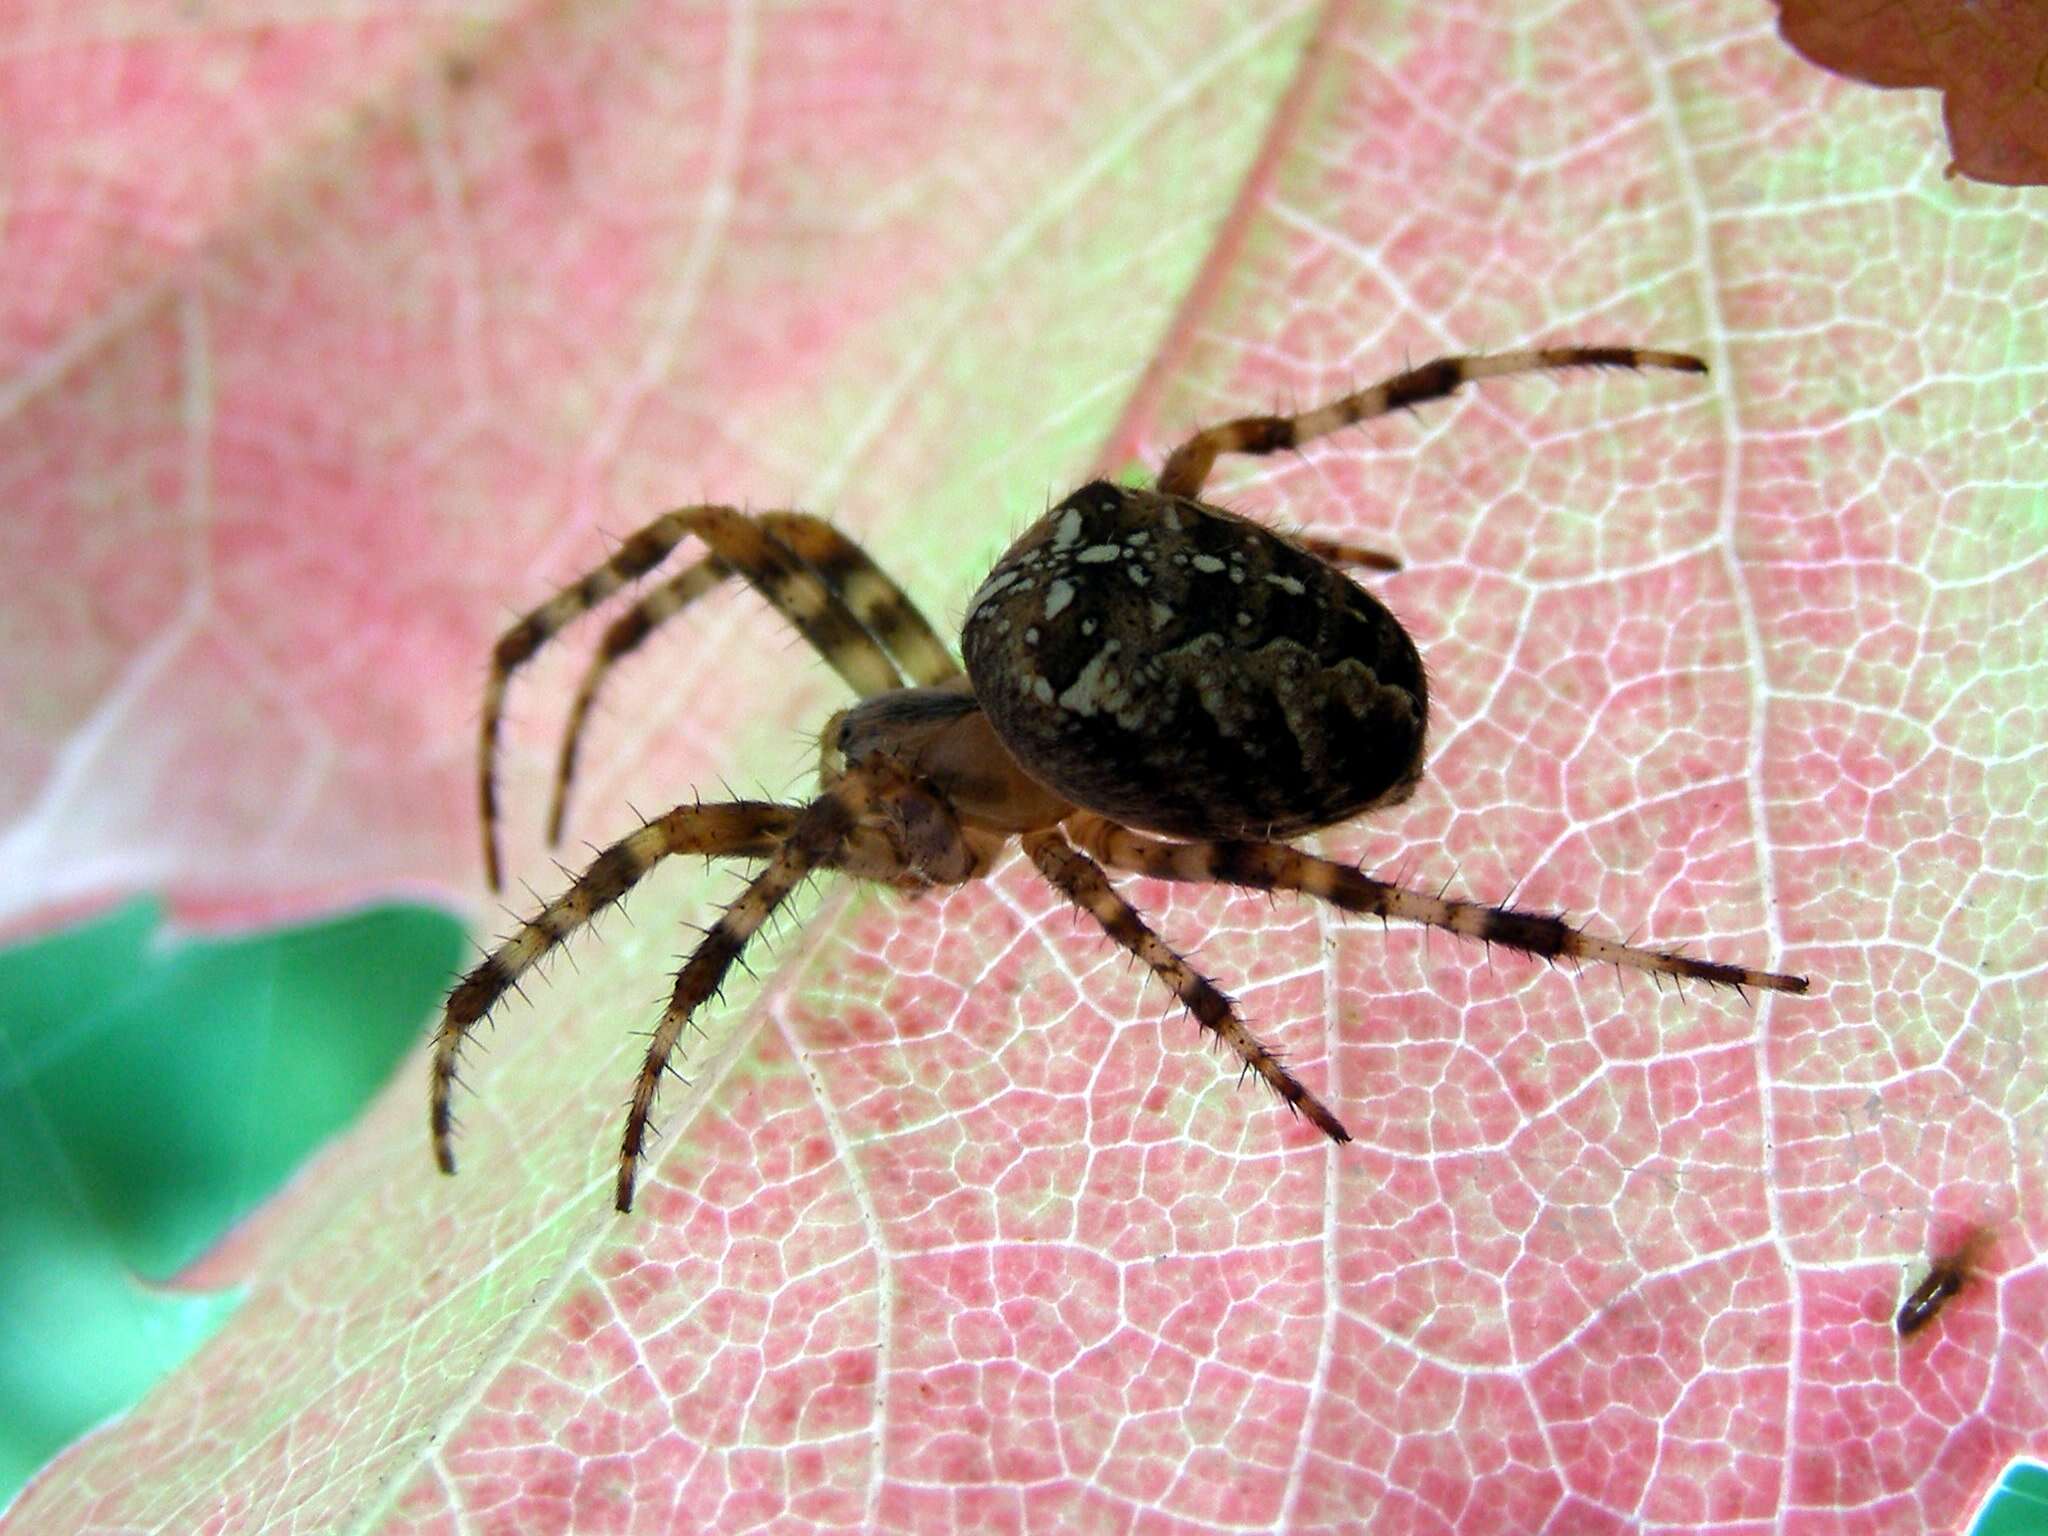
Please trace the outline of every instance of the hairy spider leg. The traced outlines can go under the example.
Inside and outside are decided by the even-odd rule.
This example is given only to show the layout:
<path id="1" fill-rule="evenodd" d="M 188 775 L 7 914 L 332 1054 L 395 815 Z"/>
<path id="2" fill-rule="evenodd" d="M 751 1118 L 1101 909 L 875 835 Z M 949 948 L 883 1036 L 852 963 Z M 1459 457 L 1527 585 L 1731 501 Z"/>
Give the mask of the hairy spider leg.
<path id="1" fill-rule="evenodd" d="M 705 934 L 677 976 L 672 998 L 653 1031 L 634 1090 L 622 1140 L 615 1192 L 615 1208 L 622 1213 L 632 1208 L 637 1167 L 643 1155 L 655 1096 L 679 1036 L 699 1007 L 716 994 L 747 943 L 791 892 L 815 870 L 834 866 L 864 823 L 880 821 L 893 828 L 913 825 L 927 834 L 937 826 L 957 826 L 949 811 L 887 757 L 864 758 L 801 810 L 770 862 Z M 972 856 L 964 847 L 946 861 L 964 870 L 972 867 Z M 881 872 L 863 869 L 864 876 L 877 879 Z"/>
<path id="2" fill-rule="evenodd" d="M 1305 1116 L 1334 1143 L 1348 1143 L 1352 1138 L 1336 1117 L 1282 1065 L 1273 1052 L 1256 1038 L 1238 1016 L 1231 999 L 1199 973 L 1149 927 L 1134 907 L 1113 889 L 1101 867 L 1065 839 L 1056 827 L 1024 835 L 1023 848 L 1046 879 L 1075 906 L 1095 920 L 1110 938 L 1150 968 L 1176 995 L 1200 1024 L 1228 1045 L 1250 1072 L 1255 1072 L 1290 1108 Z"/>
<path id="3" fill-rule="evenodd" d="M 914 684 L 938 686 L 960 675 L 962 669 L 947 646 L 900 584 L 886 573 L 859 545 L 821 517 L 797 510 L 762 513 L 758 519 L 767 531 L 801 557 L 882 644 Z"/>
<path id="4" fill-rule="evenodd" d="M 808 513 L 788 511 L 758 514 L 755 519 L 772 538 L 798 555 L 916 684 L 937 685 L 959 675 L 959 666 L 909 596 L 864 550 L 821 518 Z M 648 635 L 731 575 L 731 568 L 715 555 L 694 564 L 643 597 L 610 625 L 577 690 L 561 747 L 547 826 L 549 845 L 559 843 L 582 735 L 597 692 L 612 667 L 642 644 Z"/>
<path id="5" fill-rule="evenodd" d="M 1622 346 L 1540 348 L 1489 355 L 1457 355 L 1434 360 L 1312 410 L 1289 416 L 1246 416 L 1199 431 L 1169 456 L 1157 480 L 1157 490 L 1170 495 L 1197 497 L 1217 457 L 1224 453 L 1264 454 L 1294 448 L 1338 430 L 1404 408 L 1449 396 L 1468 381 L 1514 374 L 1579 367 L 1640 369 L 1663 368 L 1699 374 L 1708 371 L 1702 359 L 1686 354 Z"/>
<path id="6" fill-rule="evenodd" d="M 605 848 L 571 886 L 473 967 L 450 992 L 435 1039 L 430 1074 L 430 1129 L 437 1162 L 444 1173 L 453 1173 L 451 1100 L 460 1048 L 473 1029 L 528 970 L 607 908 L 619 902 L 661 860 L 675 854 L 761 859 L 772 856 L 797 825 L 798 809 L 773 803 L 744 801 L 710 805 L 680 805 Z"/>
<path id="7" fill-rule="evenodd" d="M 1401 570 L 1401 562 L 1397 557 L 1356 544 L 1302 533 L 1289 533 L 1283 536 L 1298 546 L 1330 564 L 1389 572 Z"/>
<path id="8" fill-rule="evenodd" d="M 1077 840 L 1111 867 L 1166 880 L 1224 884 L 1269 891 L 1289 891 L 1321 900 L 1346 911 L 1428 925 L 1549 960 L 1560 958 L 1598 962 L 1717 985 L 1794 993 L 1806 993 L 1809 979 L 1703 960 L 1672 952 L 1646 949 L 1586 934 L 1561 917 L 1431 895 L 1371 878 L 1355 868 L 1278 843 L 1227 840 L 1181 843 L 1159 840 L 1084 813 L 1066 824 Z"/>
<path id="9" fill-rule="evenodd" d="M 757 518 L 723 506 L 701 505 L 670 510 L 635 532 L 612 556 L 526 615 L 503 634 L 495 645 L 485 691 L 480 737 L 479 783 L 487 880 L 494 891 L 502 886 L 497 836 L 495 761 L 505 695 L 511 674 L 563 628 L 660 563 L 686 538 L 695 534 L 729 567 L 741 573 L 802 635 L 853 690 L 863 696 L 900 686 L 902 679 L 881 648 L 850 611 L 790 549 L 768 534 Z"/>
<path id="10" fill-rule="evenodd" d="M 579 685 L 571 709 L 559 753 L 547 824 L 546 841 L 551 848 L 559 843 L 566 814 L 567 795 L 574 776 L 583 730 L 601 684 L 615 663 L 635 650 L 655 628 L 676 615 L 727 579 L 730 570 L 714 556 L 692 564 L 639 599 L 609 625 Z"/>

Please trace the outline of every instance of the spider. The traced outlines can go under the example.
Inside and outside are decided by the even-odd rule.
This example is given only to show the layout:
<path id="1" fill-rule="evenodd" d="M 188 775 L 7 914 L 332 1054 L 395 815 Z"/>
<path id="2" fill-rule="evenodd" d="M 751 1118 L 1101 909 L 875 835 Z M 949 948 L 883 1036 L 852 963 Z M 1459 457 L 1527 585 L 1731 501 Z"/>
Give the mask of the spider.
<path id="1" fill-rule="evenodd" d="M 657 1089 L 681 1033 L 770 915 L 813 872 L 830 869 L 912 893 L 982 878 L 1013 839 L 1054 889 L 1151 970 L 1238 1060 L 1335 1144 L 1351 1139 L 1339 1119 L 1248 1030 L 1229 997 L 1158 936 L 1112 884 L 1106 871 L 1302 894 L 1346 911 L 1427 924 L 1552 961 L 1564 956 L 1741 989 L 1805 993 L 1808 980 L 1594 937 L 1560 917 L 1474 903 L 1393 885 L 1284 841 L 1408 799 L 1423 774 L 1428 689 L 1417 647 L 1392 613 L 1340 568 L 1398 569 L 1395 558 L 1330 538 L 1283 534 L 1198 498 L 1219 454 L 1269 454 L 1456 391 L 1469 380 L 1576 367 L 1707 371 L 1696 356 L 1628 347 L 1571 347 L 1443 357 L 1299 415 L 1242 417 L 1198 432 L 1170 455 L 1151 490 L 1098 481 L 1080 487 L 1025 530 L 987 575 L 965 611 L 961 666 L 905 594 L 862 550 L 818 516 L 698 505 L 667 512 L 628 538 L 612 557 L 526 615 L 497 641 L 485 692 L 479 774 L 486 872 L 500 886 L 494 766 L 507 681 L 545 642 L 695 537 L 709 550 L 613 622 L 577 694 L 556 775 L 549 838 L 559 837 L 583 722 L 606 671 L 658 626 L 733 574 L 747 580 L 859 696 L 824 728 L 817 796 L 799 805 L 746 800 L 682 804 L 602 850 L 572 885 L 461 978 L 449 995 L 431 1054 L 429 1130 L 439 1168 L 453 1173 L 451 1095 L 464 1039 L 525 972 L 671 855 L 688 853 L 766 862 L 688 956 L 643 1056 L 619 1149 L 614 1205 L 630 1211 Z"/>

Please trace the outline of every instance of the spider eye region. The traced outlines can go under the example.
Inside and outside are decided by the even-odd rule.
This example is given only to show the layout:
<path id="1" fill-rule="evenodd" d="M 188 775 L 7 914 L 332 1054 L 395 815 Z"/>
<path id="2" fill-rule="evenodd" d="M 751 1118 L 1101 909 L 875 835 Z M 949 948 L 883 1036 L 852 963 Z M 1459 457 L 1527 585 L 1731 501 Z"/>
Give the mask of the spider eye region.
<path id="1" fill-rule="evenodd" d="M 1423 666 L 1412 640 L 1389 609 L 1334 567 L 1247 518 L 1190 498 L 1096 482 L 1082 487 L 1027 529 L 990 572 L 969 606 L 961 643 L 974 693 L 1005 747 L 1030 774 L 1076 804 L 1122 823 L 1185 837 L 1293 836 L 1408 797 L 1422 771 L 1427 705 Z"/>

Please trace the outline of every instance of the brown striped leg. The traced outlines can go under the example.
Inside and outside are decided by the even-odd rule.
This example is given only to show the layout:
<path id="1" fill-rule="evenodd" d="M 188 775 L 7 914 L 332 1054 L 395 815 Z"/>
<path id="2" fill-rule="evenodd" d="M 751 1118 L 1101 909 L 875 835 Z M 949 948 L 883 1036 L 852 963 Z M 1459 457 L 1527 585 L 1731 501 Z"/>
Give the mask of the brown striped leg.
<path id="1" fill-rule="evenodd" d="M 711 558 L 696 562 L 643 597 L 610 624 L 580 683 L 573 702 L 559 755 L 547 824 L 547 842 L 551 848 L 560 841 L 569 788 L 573 780 L 582 733 L 598 690 L 613 665 L 637 648 L 654 629 L 688 607 L 698 598 L 722 583 L 730 573 L 721 561 Z"/>
<path id="2" fill-rule="evenodd" d="M 511 674 L 565 626 L 661 563 L 682 540 L 695 535 L 727 566 L 743 575 L 803 636 L 856 693 L 864 696 L 901 686 L 901 676 L 856 617 L 789 548 L 771 536 L 756 518 L 727 507 L 706 505 L 671 510 L 630 536 L 612 557 L 532 611 L 502 635 L 495 646 L 485 692 L 480 734 L 479 783 L 487 879 L 494 890 L 500 887 L 495 778 L 495 757 L 505 694 Z"/>
<path id="3" fill-rule="evenodd" d="M 857 763 L 801 812 L 770 863 L 706 933 L 677 976 L 672 999 L 653 1032 L 636 1083 L 622 1141 L 615 1193 L 616 1210 L 631 1210 L 638 1165 L 644 1153 L 654 1099 L 676 1043 L 697 1008 L 714 995 L 746 944 L 794 889 L 814 871 L 836 864 L 854 835 L 878 820 L 887 821 L 893 833 L 907 822 L 928 833 L 934 806 L 939 819 L 950 824 L 952 816 L 888 759 L 876 757 Z"/>
<path id="4" fill-rule="evenodd" d="M 565 893 L 478 963 L 451 991 L 434 1043 L 430 1077 L 430 1129 L 437 1162 L 445 1173 L 455 1171 L 451 1140 L 451 1101 L 460 1047 L 475 1026 L 526 971 L 600 912 L 618 901 L 663 858 L 680 853 L 760 859 L 772 856 L 797 825 L 797 809 L 760 801 L 709 805 L 681 805 L 605 849 Z"/>
<path id="5" fill-rule="evenodd" d="M 958 664 L 906 594 L 860 547 L 821 518 L 803 512 L 768 512 L 755 519 L 772 538 L 798 556 L 917 684 L 936 685 L 959 675 Z M 715 556 L 693 565 L 643 599 L 611 624 L 578 689 L 560 753 L 548 821 L 548 843 L 559 842 L 581 737 L 596 694 L 612 666 L 638 647 L 654 629 L 675 616 L 731 573 Z"/>
<path id="6" fill-rule="evenodd" d="M 946 645 L 898 583 L 855 543 L 822 518 L 803 512 L 783 511 L 759 514 L 762 527 L 802 558 L 888 651 L 907 676 L 916 684 L 935 687 L 959 675 L 962 670 Z"/>
<path id="7" fill-rule="evenodd" d="M 1247 1072 L 1256 1072 L 1293 1110 L 1304 1115 L 1332 1141 L 1342 1144 L 1352 1139 L 1337 1118 L 1256 1039 L 1238 1016 L 1230 999 L 1155 934 L 1133 907 L 1112 888 L 1102 869 L 1053 828 L 1023 836 L 1024 849 L 1045 878 L 1077 907 L 1095 919 L 1113 940 L 1149 967 L 1174 992 L 1199 1022 L 1234 1050 Z"/>
<path id="8" fill-rule="evenodd" d="M 1136 833 L 1095 816 L 1071 817 L 1066 825 L 1078 841 L 1111 867 L 1162 879 L 1294 892 L 1323 900 L 1345 911 L 1425 924 L 1543 958 L 1604 962 L 1641 971 L 1733 987 L 1799 993 L 1807 992 L 1809 979 L 1696 959 L 1672 952 L 1644 949 L 1587 934 L 1560 917 L 1445 898 L 1375 880 L 1357 869 L 1280 844 L 1248 841 L 1169 842 Z"/>
<path id="9" fill-rule="evenodd" d="M 1706 373 L 1706 363 L 1692 355 L 1622 346 L 1540 348 L 1484 356 L 1466 355 L 1442 358 L 1404 372 L 1318 408 L 1291 416 L 1242 417 L 1201 431 L 1170 454 L 1157 482 L 1160 492 L 1197 497 L 1218 455 L 1229 453 L 1264 454 L 1294 448 L 1335 431 L 1397 410 L 1446 397 L 1471 380 L 1513 374 L 1578 367 L 1639 369 L 1651 367 Z"/>

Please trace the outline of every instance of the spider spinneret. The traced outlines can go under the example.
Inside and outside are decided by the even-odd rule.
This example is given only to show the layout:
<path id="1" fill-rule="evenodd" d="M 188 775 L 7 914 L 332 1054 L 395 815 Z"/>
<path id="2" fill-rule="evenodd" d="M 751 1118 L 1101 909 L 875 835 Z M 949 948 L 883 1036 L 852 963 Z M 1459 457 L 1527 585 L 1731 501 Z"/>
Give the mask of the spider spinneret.
<path id="1" fill-rule="evenodd" d="M 1547 959 L 1590 960 L 1722 986 L 1805 993 L 1807 980 L 1587 935 L 1562 918 L 1413 891 L 1279 842 L 1408 798 L 1423 774 L 1428 692 L 1420 655 L 1394 614 L 1340 568 L 1398 569 L 1392 556 L 1314 535 L 1285 536 L 1198 497 L 1219 454 L 1268 454 L 1454 391 L 1471 379 L 1576 367 L 1706 371 L 1688 354 L 1620 347 L 1574 347 L 1442 358 L 1300 415 L 1239 418 L 1200 432 L 1172 453 L 1152 490 L 1088 483 L 1021 534 L 979 587 L 963 625 L 964 670 L 899 586 L 846 537 L 812 514 L 694 506 L 663 514 L 500 637 L 485 694 L 479 773 L 487 877 L 499 887 L 495 754 L 509 676 L 555 634 L 697 537 L 709 552 L 645 595 L 611 625 L 578 691 L 558 768 L 548 834 L 558 838 L 588 707 L 609 669 L 660 624 L 737 574 L 794 626 L 859 697 L 825 727 L 818 796 L 799 806 L 757 801 L 682 804 L 604 849 L 571 886 L 468 972 L 451 991 L 431 1054 L 430 1134 L 439 1167 L 452 1174 L 452 1094 L 460 1045 L 520 976 L 674 853 L 765 862 L 684 963 L 643 1058 L 620 1147 L 614 1206 L 630 1210 L 657 1087 L 681 1033 L 773 911 L 811 873 L 828 869 L 913 892 L 979 879 L 1014 838 L 1046 881 L 1152 971 L 1250 1072 L 1336 1144 L 1350 1140 L 1340 1120 L 1249 1031 L 1229 998 L 1158 936 L 1110 882 L 1108 871 L 1307 895 L 1345 911 L 1427 924 Z"/>

